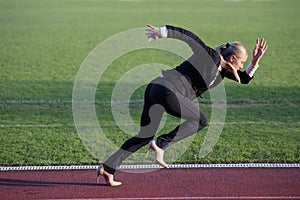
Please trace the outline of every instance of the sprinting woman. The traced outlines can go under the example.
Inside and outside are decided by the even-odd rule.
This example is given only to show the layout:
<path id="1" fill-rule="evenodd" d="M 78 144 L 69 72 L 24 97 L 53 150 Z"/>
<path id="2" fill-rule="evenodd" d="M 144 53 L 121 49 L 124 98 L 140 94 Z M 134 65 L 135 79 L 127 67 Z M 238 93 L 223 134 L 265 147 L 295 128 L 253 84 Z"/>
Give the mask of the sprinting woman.
<path id="1" fill-rule="evenodd" d="M 205 113 L 199 108 L 193 100 L 201 95 L 206 91 L 216 86 L 226 77 L 239 83 L 248 84 L 253 78 L 253 76 L 259 65 L 259 62 L 268 48 L 264 39 L 257 39 L 252 55 L 251 63 L 242 71 L 243 66 L 249 56 L 246 49 L 240 42 L 224 43 L 216 48 L 212 48 L 206 45 L 201 39 L 191 32 L 182 28 L 168 25 L 158 28 L 151 25 L 147 25 L 146 34 L 149 41 L 157 40 L 161 38 L 171 38 L 183 41 L 189 45 L 193 52 L 192 56 L 173 69 L 162 72 L 162 76 L 156 78 L 147 85 L 144 95 L 144 105 L 140 122 L 140 130 L 137 135 L 129 139 L 112 155 L 101 165 L 97 169 L 97 183 L 102 175 L 109 186 L 118 186 L 123 183 L 114 180 L 114 174 L 118 166 L 130 155 L 142 147 L 148 144 L 148 151 L 153 149 L 156 162 L 166 169 L 169 166 L 163 160 L 164 151 L 168 146 L 196 133 L 201 130 L 209 123 Z M 155 139 L 154 138 L 164 112 L 174 116 L 186 120 L 169 133 L 162 135 Z"/>

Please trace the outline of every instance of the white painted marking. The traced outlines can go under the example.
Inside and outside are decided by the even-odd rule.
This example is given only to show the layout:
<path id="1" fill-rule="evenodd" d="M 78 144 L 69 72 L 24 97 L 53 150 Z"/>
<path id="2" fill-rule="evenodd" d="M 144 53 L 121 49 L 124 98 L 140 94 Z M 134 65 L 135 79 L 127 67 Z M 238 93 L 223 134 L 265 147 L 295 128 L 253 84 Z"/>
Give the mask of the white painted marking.
<path id="1" fill-rule="evenodd" d="M 244 0 L 226 0 L 224 1 L 231 2 L 240 2 Z"/>
<path id="2" fill-rule="evenodd" d="M 268 2 L 279 1 L 277 0 L 251 0 L 249 1 L 258 2 Z M 241 2 L 246 0 L 226 0 L 225 0 L 223 1 L 230 2 Z M 250 0 L 247 0 L 248 1 Z"/>
<path id="3" fill-rule="evenodd" d="M 288 164 L 284 163 L 242 163 L 238 164 L 168 164 L 169 168 L 177 169 L 192 168 L 300 168 L 300 163 L 292 163 Z M 29 166 L 7 167 L 0 167 L 0 171 L 32 171 L 37 170 L 41 171 L 46 170 L 96 170 L 98 166 L 96 165 L 87 165 L 83 166 Z M 118 169 L 125 170 L 150 169 L 157 169 L 161 168 L 161 166 L 154 164 L 150 164 L 148 165 L 121 165 Z"/>
<path id="4" fill-rule="evenodd" d="M 37 100 L 33 99 L 31 100 L 0 100 L 0 104 L 72 104 L 73 102 L 72 100 L 57 99 L 55 100 Z M 276 101 L 272 100 L 267 100 L 261 99 L 257 100 L 245 99 L 235 99 L 235 101 L 229 102 L 227 102 L 228 107 L 232 104 L 241 104 L 241 106 L 250 104 L 273 104 L 285 102 L 287 101 L 284 99 L 277 99 Z M 128 100 L 121 101 L 103 100 L 97 100 L 97 99 L 94 101 L 82 101 L 76 102 L 74 101 L 74 103 L 83 103 L 85 104 L 90 103 L 94 104 L 101 103 L 105 103 L 109 104 L 113 103 L 118 104 L 128 104 Z M 130 100 L 130 103 L 142 103 L 145 101 L 142 99 L 133 99 L 135 100 Z M 205 104 L 210 103 L 210 100 L 205 101 L 205 99 L 200 102 Z M 240 0 L 226 0 L 229 1 L 242 1 Z"/>
<path id="5" fill-rule="evenodd" d="M 142 0 L 118 0 L 121 2 L 140 2 Z"/>
<path id="6" fill-rule="evenodd" d="M 237 122 L 231 121 L 233 122 L 209 122 L 209 124 L 215 124 L 234 125 L 252 125 L 250 124 L 257 125 L 292 125 L 299 126 L 300 124 L 300 122 L 290 122 L 270 121 L 258 121 L 260 122 L 252 121 L 235 121 Z M 41 128 L 46 127 L 44 128 L 53 127 L 72 127 L 76 125 L 72 124 L 0 124 L 0 128 L 24 128 L 28 127 L 31 128 Z M 114 127 L 118 125 L 115 123 L 106 123 L 100 126 L 107 127 Z M 124 126 L 132 126 L 132 124 L 121 124 Z M 172 124 L 176 125 L 179 123 L 175 123 L 169 122 L 170 125 L 173 125 Z"/>

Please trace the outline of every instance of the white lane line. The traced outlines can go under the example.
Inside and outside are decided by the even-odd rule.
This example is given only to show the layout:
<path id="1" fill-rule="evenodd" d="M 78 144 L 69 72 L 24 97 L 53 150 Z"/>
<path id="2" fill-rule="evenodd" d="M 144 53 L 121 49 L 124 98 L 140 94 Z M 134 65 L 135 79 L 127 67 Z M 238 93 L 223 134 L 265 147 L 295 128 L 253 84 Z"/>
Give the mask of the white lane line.
<path id="1" fill-rule="evenodd" d="M 300 125 L 300 122 L 291 122 L 271 121 L 235 121 L 237 122 L 231 121 L 233 122 L 209 122 L 209 124 L 232 125 L 252 125 L 250 124 L 257 125 Z M 28 127 L 37 128 L 42 127 L 40 128 L 47 127 L 71 127 L 76 125 L 74 124 L 0 124 L 0 128 L 16 128 L 20 127 L 21 128 Z M 105 127 L 114 127 L 118 125 L 114 123 L 113 123 L 106 123 L 100 126 Z M 121 124 L 124 126 L 131 126 L 134 124 Z M 177 125 L 179 123 L 169 123 L 170 125 L 175 124 Z"/>
<path id="2" fill-rule="evenodd" d="M 300 163 L 241 163 L 239 164 L 168 164 L 169 168 L 177 169 L 192 168 L 300 168 Z M 95 170 L 97 169 L 97 165 L 85 165 L 83 166 L 22 166 L 0 167 L 0 171 L 28 171 L 41 170 L 39 171 L 46 170 Z M 146 165 L 142 164 L 144 165 L 121 165 L 118 169 L 125 170 L 148 169 L 157 169 L 161 168 L 160 166 L 155 164 L 150 164 Z"/>
<path id="3" fill-rule="evenodd" d="M 63 99 L 45 100 L 37 100 L 31 99 L 33 100 L 0 100 L 0 104 L 73 104 L 71 103 L 77 104 L 75 103 L 82 104 L 103 104 L 101 103 L 108 104 L 118 104 L 139 103 L 143 103 L 144 101 L 143 99 L 123 100 L 124 101 L 104 100 L 99 100 L 95 99 L 95 101 L 87 101 L 89 100 L 83 101 L 76 101 Z M 260 99 L 256 100 L 246 99 L 236 99 L 233 101 L 227 102 L 226 101 L 227 105 L 236 104 L 275 104 L 285 102 L 289 102 L 285 99 L 269 100 Z M 211 100 L 209 99 L 207 100 L 201 100 L 200 103 L 209 104 L 211 104 Z M 299 100 L 298 100 L 291 101 L 295 103 L 299 102 Z M 219 102 L 223 104 L 225 103 L 223 102 Z M 235 1 L 237 0 L 233 0 L 231 1 Z"/>
<path id="4" fill-rule="evenodd" d="M 258 2 L 270 2 L 279 1 L 277 0 L 251 0 L 249 1 Z M 230 2 L 238 2 L 247 1 L 245 0 L 225 0 L 223 1 Z M 246 0 L 248 1 L 250 0 Z"/>

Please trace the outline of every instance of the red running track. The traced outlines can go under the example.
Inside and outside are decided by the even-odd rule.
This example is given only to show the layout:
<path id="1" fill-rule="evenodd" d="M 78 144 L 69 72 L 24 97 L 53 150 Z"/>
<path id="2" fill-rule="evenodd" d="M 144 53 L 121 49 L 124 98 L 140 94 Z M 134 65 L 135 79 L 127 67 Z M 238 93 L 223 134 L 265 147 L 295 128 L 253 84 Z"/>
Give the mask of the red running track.
<path id="1" fill-rule="evenodd" d="M 99 185 L 95 184 L 96 178 L 96 170 L 74 170 L 52 171 L 4 171 L 0 172 L 0 199 L 4 200 L 21 199 L 120 199 L 124 200 L 137 199 L 145 200 L 158 199 L 300 199 L 300 168 L 192 168 L 188 169 L 163 169 L 145 173 L 141 170 L 118 171 L 115 175 L 115 179 L 123 182 L 123 185 L 119 187 L 110 187 L 103 184 Z"/>

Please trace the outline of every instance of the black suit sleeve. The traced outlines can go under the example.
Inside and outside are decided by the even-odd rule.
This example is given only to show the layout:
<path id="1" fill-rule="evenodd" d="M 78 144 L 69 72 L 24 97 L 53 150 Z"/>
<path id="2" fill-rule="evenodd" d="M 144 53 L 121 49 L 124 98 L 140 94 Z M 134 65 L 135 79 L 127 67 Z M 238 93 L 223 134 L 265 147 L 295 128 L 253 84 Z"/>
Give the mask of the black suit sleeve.
<path id="1" fill-rule="evenodd" d="M 220 63 L 219 53 L 214 49 L 208 46 L 196 35 L 190 31 L 187 30 L 182 28 L 169 25 L 165 25 L 168 31 L 168 38 L 178 39 L 183 41 L 188 44 L 194 53 L 198 54 L 202 54 L 204 51 L 207 52 L 214 61 L 217 67 Z M 239 76 L 242 84 L 247 84 L 253 79 L 244 71 L 240 71 L 239 69 L 238 74 Z M 234 75 L 230 72 L 224 69 L 222 69 L 221 73 L 222 77 L 225 77 L 236 81 L 236 79 Z"/>
<path id="2" fill-rule="evenodd" d="M 204 49 L 212 58 L 217 57 L 218 57 L 218 53 L 212 48 L 208 46 L 196 35 L 190 31 L 187 30 L 179 27 L 175 27 L 170 25 L 166 25 L 166 27 L 168 31 L 168 38 L 172 38 L 181 40 L 188 44 L 194 53 L 201 53 Z"/>
<path id="3" fill-rule="evenodd" d="M 248 84 L 253 78 L 254 77 L 250 77 L 246 72 L 247 71 L 242 71 L 238 70 L 238 74 L 240 78 L 242 84 Z M 222 69 L 221 73 L 223 77 L 225 77 L 229 79 L 237 81 L 236 80 L 236 79 L 234 75 L 230 72 L 224 69 Z"/>

